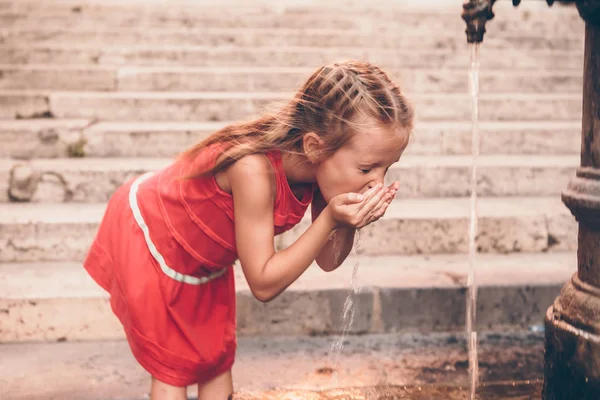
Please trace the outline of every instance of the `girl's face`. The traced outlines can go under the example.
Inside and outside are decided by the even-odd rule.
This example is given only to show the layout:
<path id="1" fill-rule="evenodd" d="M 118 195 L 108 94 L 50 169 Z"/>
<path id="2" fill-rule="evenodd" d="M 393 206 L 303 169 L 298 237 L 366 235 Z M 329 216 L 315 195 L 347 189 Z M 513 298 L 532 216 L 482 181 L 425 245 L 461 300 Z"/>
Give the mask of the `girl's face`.
<path id="1" fill-rule="evenodd" d="M 331 156 L 320 162 L 316 168 L 316 180 L 326 203 L 339 194 L 351 192 L 362 193 L 379 183 L 383 184 L 385 175 L 392 164 L 398 161 L 404 149 L 405 140 L 399 132 L 393 131 L 389 128 L 375 127 L 356 133 L 348 143 L 338 150 Z"/>

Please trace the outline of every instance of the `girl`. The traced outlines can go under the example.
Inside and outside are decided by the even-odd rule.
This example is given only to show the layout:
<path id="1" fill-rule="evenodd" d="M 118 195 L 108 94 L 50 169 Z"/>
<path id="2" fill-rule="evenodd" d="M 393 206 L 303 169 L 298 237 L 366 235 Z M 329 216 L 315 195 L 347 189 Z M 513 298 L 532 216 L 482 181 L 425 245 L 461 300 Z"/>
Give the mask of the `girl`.
<path id="1" fill-rule="evenodd" d="M 112 197 L 84 265 L 89 274 L 110 294 L 111 307 L 122 323 L 133 355 L 152 376 L 151 399 L 186 400 L 186 386 L 198 383 L 198 399 L 225 400 L 233 394 L 231 371 L 236 349 L 235 322 L 235 294 L 232 264 L 238 258 L 253 295 L 262 302 L 270 301 L 292 283 L 315 261 L 325 271 L 335 270 L 350 252 L 356 230 L 378 220 L 384 213 L 398 190 L 398 181 L 386 188 L 383 183 L 387 169 L 398 160 L 408 143 L 413 121 L 413 110 L 399 89 L 382 70 L 368 63 L 346 62 L 321 67 L 311 76 L 291 101 L 276 113 L 250 122 L 225 127 L 185 152 L 171 165 L 160 171 L 143 175 L 119 188 Z M 310 203 L 313 223 L 289 248 L 275 252 L 273 236 L 291 228 L 301 220 Z"/>

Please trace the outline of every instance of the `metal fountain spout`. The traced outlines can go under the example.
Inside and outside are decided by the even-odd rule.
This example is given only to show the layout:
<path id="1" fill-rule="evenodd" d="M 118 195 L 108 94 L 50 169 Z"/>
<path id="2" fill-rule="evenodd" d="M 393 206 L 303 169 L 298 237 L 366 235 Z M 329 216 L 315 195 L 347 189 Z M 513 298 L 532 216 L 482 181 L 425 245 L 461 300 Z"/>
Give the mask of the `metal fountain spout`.
<path id="1" fill-rule="evenodd" d="M 494 18 L 494 14 L 492 10 L 494 3 L 498 0 L 469 0 L 463 4 L 462 18 L 467 24 L 466 34 L 468 43 L 482 43 L 486 30 L 485 28 L 486 22 Z M 575 2 L 582 18 L 587 21 L 591 18 L 598 18 L 598 10 L 599 6 L 597 0 L 562 0 L 558 2 L 566 4 Z M 511 0 L 514 7 L 518 6 L 522 0 Z M 554 4 L 555 0 L 545 0 L 550 7 Z"/>
<path id="2" fill-rule="evenodd" d="M 585 22 L 585 44 L 583 68 L 583 89 L 580 168 L 562 193 L 562 200 L 578 222 L 578 239 L 577 252 L 578 270 L 564 286 L 560 294 L 546 312 L 545 321 L 544 383 L 542 395 L 544 400 L 600 400 L 600 0 L 572 0 L 559 3 L 575 3 L 579 13 Z M 471 0 L 463 5 L 462 17 L 467 24 L 467 42 L 472 43 L 482 43 L 486 22 L 494 17 L 492 10 L 495 0 Z M 518 5 L 520 1 L 513 0 L 513 5 Z M 545 0 L 550 6 L 555 1 Z"/>
<path id="3" fill-rule="evenodd" d="M 462 18 L 467 24 L 466 34 L 467 34 L 467 43 L 482 43 L 484 35 L 486 31 L 485 26 L 487 21 L 494 18 L 494 14 L 492 10 L 492 7 L 496 0 L 471 0 L 463 4 L 463 9 Z M 520 5 L 520 0 L 512 0 L 514 6 Z"/>

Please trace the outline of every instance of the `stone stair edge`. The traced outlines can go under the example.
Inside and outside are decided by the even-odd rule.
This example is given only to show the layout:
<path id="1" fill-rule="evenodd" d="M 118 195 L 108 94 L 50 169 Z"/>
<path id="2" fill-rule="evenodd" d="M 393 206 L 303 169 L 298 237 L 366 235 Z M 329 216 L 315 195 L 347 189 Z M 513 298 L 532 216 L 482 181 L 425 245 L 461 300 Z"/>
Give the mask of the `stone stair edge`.
<path id="1" fill-rule="evenodd" d="M 20 119 L 0 120 L 0 138 L 8 143 L 0 152 L 0 156 L 22 160 L 39 158 L 84 157 L 172 157 L 201 139 L 223 127 L 239 121 L 208 122 L 178 121 L 117 121 L 111 120 L 34 118 L 30 119 Z M 481 142 L 481 154 L 525 154 L 568 155 L 579 154 L 581 135 L 581 121 L 544 121 L 481 121 L 479 125 Z M 412 142 L 405 154 L 471 154 L 471 121 L 418 121 L 413 132 Z M 27 145 L 19 145 L 23 140 Z"/>
<path id="2" fill-rule="evenodd" d="M 276 67 L 262 66 L 229 66 L 225 67 L 209 66 L 144 65 L 100 64 L 69 64 L 65 65 L 49 64 L 6 64 L 0 62 L 0 70 L 21 71 L 44 71 L 59 70 L 63 71 L 76 70 L 85 70 L 105 72 L 113 72 L 119 74 L 152 73 L 210 73 L 227 75 L 233 73 L 256 74 L 294 73 L 310 75 L 316 69 L 305 66 L 280 66 Z M 510 76 L 530 76 L 535 77 L 539 76 L 550 77 L 563 74 L 572 74 L 576 72 L 579 76 L 583 73 L 580 68 L 562 68 L 538 71 L 530 68 L 517 66 L 516 68 L 484 68 L 479 72 L 482 77 L 499 73 Z M 411 73 L 429 73 L 433 72 L 437 74 L 450 73 L 464 73 L 466 68 L 444 66 L 439 68 L 425 67 L 383 68 L 387 72 L 392 74 Z"/>
<path id="3" fill-rule="evenodd" d="M 136 157 L 104 157 L 38 158 L 28 160 L 16 159 L 8 157 L 0 157 L 0 173 L 5 173 L 17 164 L 27 164 L 35 168 L 49 169 L 56 172 L 65 171 L 85 171 L 138 170 L 159 169 L 167 165 L 174 160 L 174 157 Z M 580 156 L 576 154 L 499 154 L 480 154 L 477 158 L 479 167 L 579 167 Z M 400 170 L 408 168 L 425 167 L 470 167 L 473 159 L 470 154 L 414 154 L 406 153 L 390 168 Z"/>
<path id="4" fill-rule="evenodd" d="M 358 255 L 351 253 L 339 268 L 331 272 L 323 272 L 314 261 L 304 274 L 285 291 L 305 292 L 337 290 L 352 291 L 352 269 L 358 264 L 357 283 L 361 292 L 382 289 L 417 289 L 466 288 L 469 263 L 468 254 L 400 255 L 394 256 Z M 73 261 L 55 262 L 18 262 L 0 263 L 0 291 L 4 300 L 35 300 L 59 298 L 73 298 L 108 297 L 105 291 L 97 285 L 84 269 L 82 263 Z M 530 286 L 544 286 L 565 283 L 577 269 L 577 256 L 574 250 L 552 253 L 476 254 L 477 276 L 476 283 L 478 287 Z M 237 293 L 250 293 L 240 265 L 237 260 L 234 267 Z"/>
<path id="5" fill-rule="evenodd" d="M 98 223 L 104 213 L 107 203 L 46 203 L 42 205 L 34 203 L 13 203 L 0 203 L 0 225 L 12 224 L 27 225 L 38 223 L 47 224 L 65 223 L 69 224 L 86 223 Z M 393 220 L 400 218 L 415 219 L 432 218 L 467 218 L 469 214 L 469 197 L 432 198 L 397 198 L 393 201 L 382 219 Z M 478 197 L 479 217 L 524 216 L 532 216 L 558 212 L 561 215 L 570 215 L 569 211 L 561 201 L 560 196 L 518 196 L 504 197 Z M 309 211 L 304 217 L 308 223 Z"/>
<path id="6" fill-rule="evenodd" d="M 178 100 L 195 99 L 229 99 L 242 100 L 246 99 L 269 100 L 290 100 L 296 92 L 266 92 L 244 91 L 219 92 L 213 91 L 196 92 L 176 91 L 169 92 L 161 91 L 116 91 L 112 92 L 100 91 L 79 91 L 26 89 L 24 90 L 0 90 L 0 96 L 13 97 L 17 96 L 36 97 L 44 97 L 50 100 L 54 98 L 86 97 L 125 99 L 131 97 L 146 99 L 174 99 Z M 481 93 L 478 99 L 483 100 L 489 99 L 494 100 L 508 98 L 520 100 L 527 99 L 582 99 L 581 93 L 538 93 L 505 92 L 501 93 Z M 464 93 L 405 93 L 408 97 L 416 99 L 432 99 L 447 98 L 462 99 L 471 98 L 466 89 Z"/>
<path id="7" fill-rule="evenodd" d="M 119 131 L 138 130 L 153 130 L 162 131 L 166 129 L 175 131 L 182 130 L 212 130 L 240 122 L 235 120 L 214 122 L 208 121 L 201 122 L 187 121 L 141 120 L 119 121 L 70 118 L 33 118 L 29 119 L 0 119 L 0 132 L 5 129 L 30 130 L 36 130 L 40 128 L 68 127 L 81 128 L 87 130 L 115 130 Z M 478 122 L 480 129 L 519 129 L 526 127 L 531 129 L 570 128 L 581 128 L 581 121 L 574 119 L 569 121 L 528 120 L 522 121 L 482 121 Z M 433 121 L 419 121 L 416 125 L 416 131 L 421 127 L 446 127 L 454 129 L 470 128 L 472 124 L 470 121 L 457 121 L 453 120 L 443 121 Z"/>
<path id="8" fill-rule="evenodd" d="M 234 52 L 272 52 L 274 51 L 288 53 L 292 52 L 303 53 L 324 51 L 322 52 L 349 51 L 367 51 L 378 54 L 397 54 L 399 50 L 382 48 L 373 49 L 365 47 L 360 49 L 353 46 L 318 47 L 312 46 L 269 46 L 239 47 L 240 46 L 225 46 L 217 47 L 205 45 L 176 45 L 178 46 L 169 47 L 168 51 L 209 51 L 217 53 Z M 27 45 L 27 50 L 43 49 L 54 50 L 86 50 L 97 51 L 101 50 L 142 51 L 157 51 L 156 46 L 148 44 L 142 44 L 133 46 L 113 45 L 108 45 L 104 44 L 100 47 L 90 44 L 38 44 L 32 43 Z M 583 53 L 583 48 L 578 50 L 571 49 L 559 52 L 547 49 L 527 49 L 527 54 L 536 56 L 555 55 L 582 57 Z M 416 54 L 455 54 L 459 51 L 462 51 L 465 57 L 469 56 L 469 48 L 465 40 L 465 46 L 458 49 L 451 49 L 441 50 L 435 48 L 409 51 Z M 15 46 L 8 44 L 0 44 L 0 50 L 14 50 Z M 481 55 L 482 58 L 486 58 L 496 56 L 497 51 L 493 54 L 484 51 Z"/>
<path id="9" fill-rule="evenodd" d="M 168 34 L 173 33 L 184 34 L 188 33 L 193 34 L 225 34 L 229 35 L 247 33 L 258 35 L 275 32 L 283 36 L 307 33 L 318 35 L 329 35 L 340 34 L 370 37 L 385 34 L 393 36 L 417 38 L 421 36 L 421 32 L 402 30 L 400 26 L 391 27 L 387 26 L 380 26 L 365 30 L 356 29 L 352 30 L 336 27 L 302 27 L 244 26 L 230 27 L 212 26 L 187 26 L 183 25 L 177 28 L 173 27 L 155 26 L 144 27 L 136 26 L 125 29 L 117 26 L 81 27 L 63 27 L 60 33 L 95 33 L 99 34 L 130 33 L 159 33 Z M 0 33 L 9 34 L 43 32 L 55 30 L 58 26 L 47 25 L 41 26 L 37 24 L 28 22 L 19 24 L 8 29 L 0 29 Z M 548 39 L 548 35 L 541 35 L 535 31 L 521 33 L 501 30 L 495 33 L 494 38 L 520 37 Z M 450 29 L 435 38 L 442 40 L 448 38 L 467 41 L 462 35 L 457 37 L 456 32 Z M 567 38 L 584 40 L 584 26 L 582 22 L 581 32 L 571 33 L 572 37 Z M 464 23 L 460 18 L 452 28 L 463 28 Z M 566 37 L 557 35 L 557 39 Z"/>
<path id="10" fill-rule="evenodd" d="M 377 280 L 381 282 L 400 282 L 400 284 L 377 287 L 364 286 L 355 296 L 355 319 L 349 333 L 430 332 L 464 330 L 465 302 L 464 272 L 469 262 L 464 258 L 459 272 L 434 270 L 429 274 L 422 267 L 409 270 L 395 269 L 393 280 L 388 269 Z M 1 340 L 5 342 L 93 340 L 123 337 L 122 328 L 110 310 L 108 297 L 80 267 L 75 274 L 63 274 L 59 285 L 72 286 L 77 292 L 77 301 L 70 297 L 63 297 L 0 299 Z M 479 268 L 478 328 L 523 330 L 542 324 L 544 311 L 554 300 L 574 272 L 574 253 L 564 255 L 565 262 L 560 265 L 553 260 L 555 267 L 532 269 L 514 263 L 500 271 Z M 328 335 L 341 332 L 340 318 L 351 287 L 346 277 L 343 288 L 319 290 L 287 290 L 269 303 L 262 303 L 256 300 L 249 291 L 237 291 L 237 327 L 239 336 L 272 335 Z M 311 281 L 323 282 L 325 273 L 317 270 Z M 330 273 L 350 274 L 353 270 L 349 266 Z M 83 285 L 91 285 L 87 293 L 92 296 L 82 297 Z M 410 280 L 422 281 L 425 285 L 410 285 Z M 57 280 L 35 282 L 49 286 Z M 524 279 L 515 285 L 515 277 Z M 365 267 L 358 274 L 367 272 Z M 440 283 L 431 284 L 436 278 Z M 60 273 L 64 271 L 46 271 Z"/>
<path id="11" fill-rule="evenodd" d="M 327 3 L 335 5 L 330 9 L 338 11 L 339 6 L 344 6 L 364 12 L 365 10 L 380 11 L 393 11 L 397 10 L 406 12 L 412 9 L 429 9 L 428 16 L 433 9 L 437 13 L 446 16 L 455 15 L 456 8 L 461 6 L 456 1 L 453 5 L 451 2 L 443 3 L 438 1 L 425 4 L 419 1 L 406 1 L 402 3 L 386 0 L 380 0 L 370 1 L 368 6 L 359 7 L 365 3 L 358 1 L 335 0 Z M 136 9 L 143 8 L 149 10 L 164 11 L 161 1 L 131 1 L 124 2 L 117 0 L 86 0 L 85 6 L 81 7 L 83 11 L 88 10 L 92 11 L 97 10 L 105 11 L 112 10 L 117 12 L 126 9 Z M 538 12 L 551 12 L 566 11 L 576 13 L 575 7 L 570 4 L 562 4 L 558 3 L 550 7 L 542 2 L 529 1 L 521 4 L 517 7 L 499 2 L 494 10 L 504 13 L 512 11 L 516 13 L 527 10 L 534 10 Z M 286 0 L 260 0 L 253 3 L 265 8 L 271 5 L 277 6 L 278 11 L 283 5 L 285 9 L 302 11 L 305 6 L 307 10 L 314 9 L 316 5 L 320 10 L 327 10 L 323 3 L 315 0 L 310 1 Z M 210 0 L 172 0 L 170 12 L 202 10 L 208 7 L 214 9 L 214 2 Z M 72 12 L 71 6 L 81 6 L 81 1 L 75 0 L 61 0 L 54 3 L 49 3 L 44 11 L 50 9 Z M 2 1 L 0 5 L 7 5 L 18 10 L 20 6 L 26 9 L 39 3 L 35 0 L 22 0 L 17 3 L 10 1 Z M 246 1 L 234 0 L 220 1 L 229 11 L 232 4 L 237 5 L 236 9 L 241 10 L 245 9 L 240 5 L 248 5 Z M 375 9 L 377 4 L 383 4 L 387 7 L 381 10 Z M 442 6 L 447 3 L 447 7 Z"/>

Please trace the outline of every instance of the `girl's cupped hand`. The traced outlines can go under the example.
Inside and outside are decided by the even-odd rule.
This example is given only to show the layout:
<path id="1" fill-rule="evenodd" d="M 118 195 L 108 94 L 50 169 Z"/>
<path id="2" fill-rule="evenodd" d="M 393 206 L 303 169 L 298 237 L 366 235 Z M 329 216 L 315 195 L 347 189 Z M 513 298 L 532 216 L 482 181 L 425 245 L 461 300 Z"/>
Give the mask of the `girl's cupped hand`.
<path id="1" fill-rule="evenodd" d="M 379 184 L 362 194 L 356 193 L 347 193 L 341 194 L 332 198 L 327 206 L 334 221 L 337 226 L 348 226 L 359 229 L 376 221 L 382 217 L 399 189 L 399 182 L 394 182 L 389 187 Z"/>

